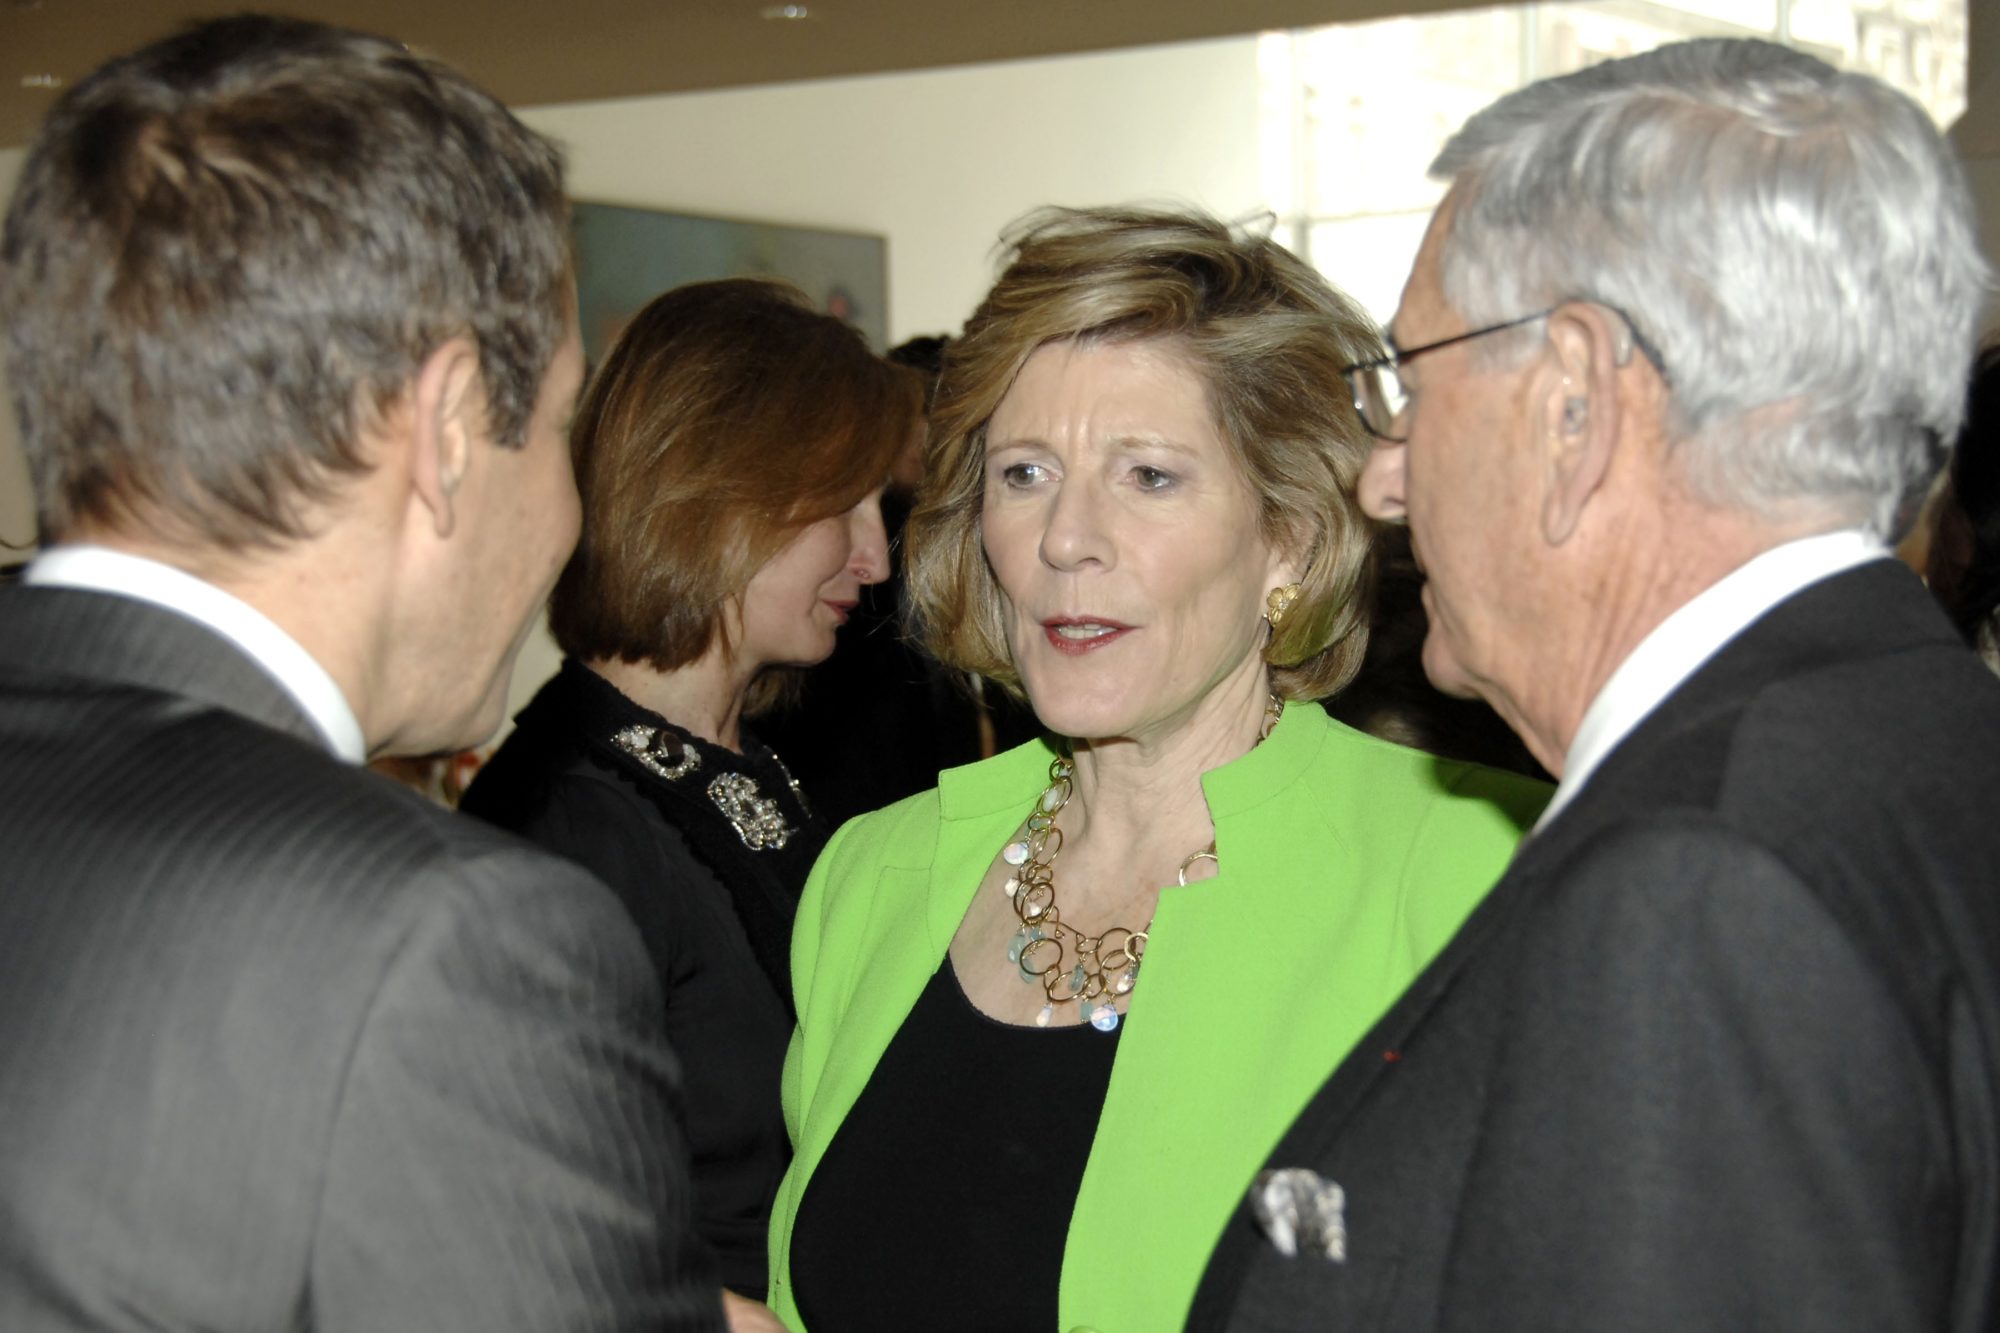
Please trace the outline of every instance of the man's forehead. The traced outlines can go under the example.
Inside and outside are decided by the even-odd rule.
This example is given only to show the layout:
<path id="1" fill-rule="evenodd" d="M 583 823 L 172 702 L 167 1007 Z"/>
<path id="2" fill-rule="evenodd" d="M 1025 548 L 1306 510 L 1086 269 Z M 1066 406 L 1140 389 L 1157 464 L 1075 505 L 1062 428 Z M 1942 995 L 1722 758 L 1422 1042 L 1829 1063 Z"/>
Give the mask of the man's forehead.
<path id="1" fill-rule="evenodd" d="M 1399 306 L 1388 331 L 1389 344 L 1399 349 L 1417 346 L 1456 331 L 1449 327 L 1454 321 L 1454 315 L 1444 297 L 1442 286 L 1442 248 L 1450 223 L 1452 195 L 1448 194 L 1432 216 L 1405 286 Z"/>

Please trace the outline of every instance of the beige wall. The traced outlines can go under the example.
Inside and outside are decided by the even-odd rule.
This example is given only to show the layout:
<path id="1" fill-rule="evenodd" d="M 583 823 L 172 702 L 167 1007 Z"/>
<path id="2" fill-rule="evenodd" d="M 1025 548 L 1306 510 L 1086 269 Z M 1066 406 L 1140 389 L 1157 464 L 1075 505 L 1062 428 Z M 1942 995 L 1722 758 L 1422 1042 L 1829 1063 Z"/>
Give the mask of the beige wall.
<path id="1" fill-rule="evenodd" d="M 1968 177 L 1977 201 L 1980 214 L 1982 246 L 1990 262 L 2000 267 L 2000 155 L 1967 160 Z M 2000 301 L 1989 294 L 1985 315 L 1985 326 L 1990 335 L 2000 331 Z"/>
<path id="2" fill-rule="evenodd" d="M 4 357 L 0 357 L 0 540 L 21 545 L 34 537 L 33 513 L 25 467 L 21 457 L 11 395 L 7 385 Z M 25 156 L 24 149 L 0 150 L 0 208 L 10 198 Z M 0 546 L 0 563 L 17 558 L 16 554 Z"/>
<path id="3" fill-rule="evenodd" d="M 573 191 L 578 198 L 880 233 L 889 237 L 891 338 L 957 329 L 987 285 L 993 244 L 1005 223 L 1037 204 L 1177 199 L 1233 215 L 1258 207 L 1256 39 L 1242 38 L 1115 53 L 743 90 L 531 109 L 523 117 L 570 148 Z"/>

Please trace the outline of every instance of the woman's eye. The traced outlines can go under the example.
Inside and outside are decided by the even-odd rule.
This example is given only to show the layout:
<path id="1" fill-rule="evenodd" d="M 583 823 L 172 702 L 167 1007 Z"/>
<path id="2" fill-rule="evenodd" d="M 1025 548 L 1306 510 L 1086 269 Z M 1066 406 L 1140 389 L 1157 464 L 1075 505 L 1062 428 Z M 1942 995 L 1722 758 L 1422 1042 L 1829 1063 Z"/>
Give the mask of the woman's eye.
<path id="1" fill-rule="evenodd" d="M 1146 465 L 1138 465 L 1133 468 L 1132 473 L 1133 479 L 1142 490 L 1163 490 L 1173 485 L 1176 480 L 1174 475 L 1159 468 Z"/>
<path id="2" fill-rule="evenodd" d="M 1010 464 L 1002 468 L 999 475 L 1002 484 L 1015 488 L 1027 487 L 1041 480 L 1045 474 L 1043 468 L 1038 464 L 1022 462 Z"/>

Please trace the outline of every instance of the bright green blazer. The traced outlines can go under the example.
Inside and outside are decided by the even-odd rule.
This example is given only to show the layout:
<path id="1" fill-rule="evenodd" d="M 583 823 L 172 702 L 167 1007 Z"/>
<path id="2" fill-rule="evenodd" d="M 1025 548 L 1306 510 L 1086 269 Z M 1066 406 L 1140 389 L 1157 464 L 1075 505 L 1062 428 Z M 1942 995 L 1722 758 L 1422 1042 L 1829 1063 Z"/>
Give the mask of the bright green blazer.
<path id="1" fill-rule="evenodd" d="M 1329 719 L 1319 706 L 1292 704 L 1263 744 L 1202 778 L 1221 867 L 1215 878 L 1161 892 L 1066 1241 L 1059 1302 L 1062 1329 L 1156 1333 L 1181 1327 L 1210 1250 L 1260 1164 L 1325 1077 L 1450 936 L 1493 883 L 1550 793 L 1544 784 L 1379 741 Z M 792 1329 L 804 1329 L 788 1284 L 792 1223 L 814 1168 L 945 953 L 990 863 L 1045 786 L 1052 751 L 1038 742 L 941 775 L 940 788 L 848 822 L 825 849 L 806 886 L 794 932 L 792 964 L 799 1021 L 783 1067 L 783 1108 L 796 1153 L 773 1208 L 771 1304 Z M 883 1263 L 895 1263 L 894 1235 L 884 1233 Z"/>

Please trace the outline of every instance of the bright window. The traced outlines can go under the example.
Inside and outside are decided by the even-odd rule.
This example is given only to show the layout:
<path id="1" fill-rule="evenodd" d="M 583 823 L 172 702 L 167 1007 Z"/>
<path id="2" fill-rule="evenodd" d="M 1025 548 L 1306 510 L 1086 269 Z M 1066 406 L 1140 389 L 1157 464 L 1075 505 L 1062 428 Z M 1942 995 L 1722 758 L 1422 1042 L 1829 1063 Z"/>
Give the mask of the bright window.
<path id="1" fill-rule="evenodd" d="M 1278 218 L 1277 236 L 1387 322 L 1441 188 L 1424 173 L 1446 138 L 1480 107 L 1531 81 L 1694 36 L 1761 36 L 1785 42 L 1845 68 L 1865 70 L 1912 95 L 1945 127 L 1963 113 L 1966 97 L 1967 0 L 1572 0 L 1265 34 L 1259 43 L 1261 158 L 1265 194 Z"/>

